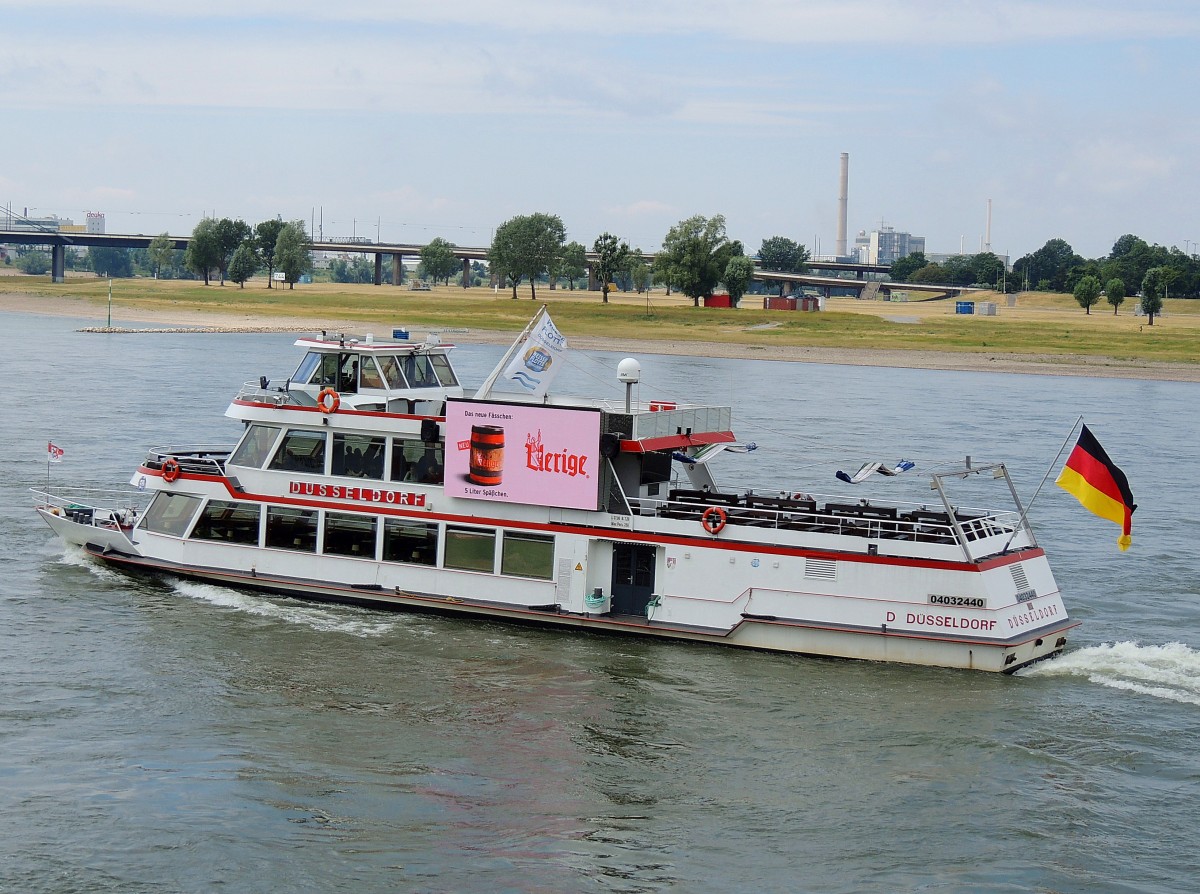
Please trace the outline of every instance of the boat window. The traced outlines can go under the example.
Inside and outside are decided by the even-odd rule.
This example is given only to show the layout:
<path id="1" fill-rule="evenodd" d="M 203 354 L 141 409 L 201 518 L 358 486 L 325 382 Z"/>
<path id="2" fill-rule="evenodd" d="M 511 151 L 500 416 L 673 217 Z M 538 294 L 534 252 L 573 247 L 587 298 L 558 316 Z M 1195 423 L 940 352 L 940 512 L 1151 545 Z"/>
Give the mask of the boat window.
<path id="1" fill-rule="evenodd" d="M 289 507 L 267 507 L 266 546 L 275 548 L 311 552 L 315 552 L 317 535 L 317 511 Z"/>
<path id="2" fill-rule="evenodd" d="M 374 358 L 368 355 L 360 355 L 360 378 L 359 383 L 361 388 L 378 389 L 384 389 L 383 379 L 375 363 Z"/>
<path id="3" fill-rule="evenodd" d="M 450 527 L 446 532 L 444 566 L 449 568 L 490 573 L 494 571 L 495 532 L 476 529 Z"/>
<path id="4" fill-rule="evenodd" d="M 438 536 L 437 525 L 421 522 L 415 522 L 400 518 L 385 518 L 384 526 L 383 561 L 420 564 L 432 566 L 436 564 Z"/>
<path id="5" fill-rule="evenodd" d="M 378 357 L 378 360 L 389 388 L 393 390 L 401 390 L 409 387 L 404 377 L 399 360 L 394 354 Z"/>
<path id="6" fill-rule="evenodd" d="M 331 474 L 352 477 L 382 480 L 384 471 L 385 438 L 365 435 L 333 434 L 333 445 Z"/>
<path id="7" fill-rule="evenodd" d="M 327 512 L 325 518 L 323 553 L 329 554 L 368 558 L 373 559 L 375 555 L 376 519 L 370 516 L 343 513 Z"/>
<path id="8" fill-rule="evenodd" d="M 336 389 L 342 393 L 356 393 L 358 386 L 359 354 L 340 354 L 340 359 Z"/>
<path id="9" fill-rule="evenodd" d="M 444 454 L 442 442 L 428 443 L 415 439 L 393 438 L 390 481 L 405 481 L 439 485 L 443 484 L 444 470 Z"/>
<path id="10" fill-rule="evenodd" d="M 178 537 L 183 536 L 201 503 L 200 498 L 181 494 L 158 492 L 144 514 L 139 527 L 143 530 Z"/>
<path id="11" fill-rule="evenodd" d="M 447 387 L 458 386 L 458 381 L 446 355 L 442 354 L 434 354 L 429 358 L 438 379 L 441 385 Z"/>
<path id="12" fill-rule="evenodd" d="M 501 574 L 549 580 L 553 578 L 554 537 L 506 530 L 503 536 L 501 566 Z"/>
<path id="13" fill-rule="evenodd" d="M 308 384 L 313 375 L 320 366 L 321 354 L 314 352 L 308 352 L 291 378 L 292 382 L 298 384 Z"/>
<path id="14" fill-rule="evenodd" d="M 437 387 L 439 383 L 437 373 L 431 361 L 431 356 L 426 354 L 409 354 L 403 358 L 403 370 L 411 388 Z"/>
<path id="15" fill-rule="evenodd" d="M 261 468 L 268 455 L 279 433 L 279 429 L 273 426 L 259 425 L 255 424 L 248 427 L 241 441 L 230 457 L 227 463 L 250 468 Z"/>
<path id="16" fill-rule="evenodd" d="M 325 436 L 324 432 L 304 430 L 289 430 L 283 439 L 268 467 L 273 470 L 306 472 L 320 475 L 324 470 Z"/>
<path id="17" fill-rule="evenodd" d="M 338 383 L 338 355 L 330 353 L 320 354 L 320 364 L 312 383 L 322 387 L 336 387 Z"/>
<path id="18" fill-rule="evenodd" d="M 257 545 L 259 541 L 259 523 L 261 512 L 259 504 L 231 501 L 211 500 L 204 508 L 190 536 L 194 539 L 213 540 L 232 543 Z"/>

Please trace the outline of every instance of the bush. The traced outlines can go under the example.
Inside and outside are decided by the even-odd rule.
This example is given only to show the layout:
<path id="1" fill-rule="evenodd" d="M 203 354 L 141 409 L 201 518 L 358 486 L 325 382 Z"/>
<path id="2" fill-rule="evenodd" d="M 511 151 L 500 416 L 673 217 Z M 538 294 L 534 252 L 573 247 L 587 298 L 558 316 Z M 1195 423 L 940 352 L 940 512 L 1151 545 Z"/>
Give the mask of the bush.
<path id="1" fill-rule="evenodd" d="M 18 269 L 27 274 L 34 275 L 43 275 L 50 271 L 51 263 L 49 256 L 42 252 L 29 252 L 20 256 L 17 260 L 16 265 Z"/>

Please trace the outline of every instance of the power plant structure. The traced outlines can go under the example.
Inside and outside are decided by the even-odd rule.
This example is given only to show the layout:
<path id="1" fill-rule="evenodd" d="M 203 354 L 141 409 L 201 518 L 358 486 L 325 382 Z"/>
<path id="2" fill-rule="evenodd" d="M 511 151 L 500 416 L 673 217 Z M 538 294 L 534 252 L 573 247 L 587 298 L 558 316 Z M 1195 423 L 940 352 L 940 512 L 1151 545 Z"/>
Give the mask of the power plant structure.
<path id="1" fill-rule="evenodd" d="M 848 153 L 844 152 L 840 154 L 840 171 L 837 226 L 835 253 L 838 258 L 842 259 L 848 257 L 847 238 L 848 182 Z"/>

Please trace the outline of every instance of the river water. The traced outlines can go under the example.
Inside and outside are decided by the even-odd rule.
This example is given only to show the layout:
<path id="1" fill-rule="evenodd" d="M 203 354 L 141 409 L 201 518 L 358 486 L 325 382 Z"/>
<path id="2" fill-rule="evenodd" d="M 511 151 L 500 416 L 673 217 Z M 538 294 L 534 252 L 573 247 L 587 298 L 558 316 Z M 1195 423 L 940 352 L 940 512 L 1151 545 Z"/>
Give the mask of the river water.
<path id="1" fill-rule="evenodd" d="M 1195 416 L 1200 384 L 832 366 L 645 356 L 640 397 L 735 402 L 735 428 L 760 449 L 731 459 L 739 478 L 771 490 L 845 491 L 832 474 L 870 460 L 916 459 L 919 472 L 880 482 L 876 495 L 929 500 L 921 469 L 952 459 L 1007 460 L 1023 499 L 1031 496 L 1080 413 L 1129 476 L 1138 503 L 1132 550 L 1118 553 L 1116 526 L 1090 516 L 1050 480 L 1031 514 L 1078 628 L 1066 656 L 1011 677 L 744 652 L 305 603 L 111 571 L 62 546 L 32 513 L 28 487 L 46 484 L 45 442 L 65 448 L 64 463 L 50 467 L 51 483 L 122 487 L 148 446 L 232 442 L 239 428 L 221 415 L 242 380 L 286 377 L 297 359 L 291 336 L 254 334 L 79 334 L 84 321 L 4 313 L 6 390 L 0 439 L 6 470 L 0 485 L 0 680 L 0 890 L 19 892 L 364 891 L 797 892 L 1191 892 L 1200 876 L 1200 525 Z M 621 398 L 613 371 L 620 354 L 576 353 L 559 386 Z M 474 384 L 499 357 L 499 347 L 463 347 L 456 362 Z"/>

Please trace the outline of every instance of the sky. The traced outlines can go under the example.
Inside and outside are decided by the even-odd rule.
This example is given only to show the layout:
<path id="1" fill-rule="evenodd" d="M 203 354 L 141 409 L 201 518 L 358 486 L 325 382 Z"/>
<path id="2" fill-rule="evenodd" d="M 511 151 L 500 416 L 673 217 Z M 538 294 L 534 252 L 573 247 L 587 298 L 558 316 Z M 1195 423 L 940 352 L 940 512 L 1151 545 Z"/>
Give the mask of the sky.
<path id="1" fill-rule="evenodd" d="M 1200 231 L 1193 203 L 1200 194 L 1200 5 L 1196 0 L 611 0 L 447 0 L 287 0 L 0 0 L 0 205 L 83 221 L 87 211 L 105 212 L 108 232 L 187 234 L 205 214 L 256 222 L 279 215 L 312 224 L 317 235 L 425 244 L 437 235 L 463 246 L 487 246 L 497 225 L 518 214 L 559 214 L 570 238 L 588 245 L 606 230 L 646 251 L 655 251 L 672 225 L 693 215 L 724 215 L 728 234 L 754 252 L 766 237 L 784 235 L 823 255 L 835 249 L 840 153 L 849 153 L 848 235 L 885 226 L 925 237 L 927 252 L 980 251 L 992 199 L 991 250 L 1014 259 L 1060 237 L 1086 258 L 1105 256 L 1122 233 L 1196 253 Z"/>

